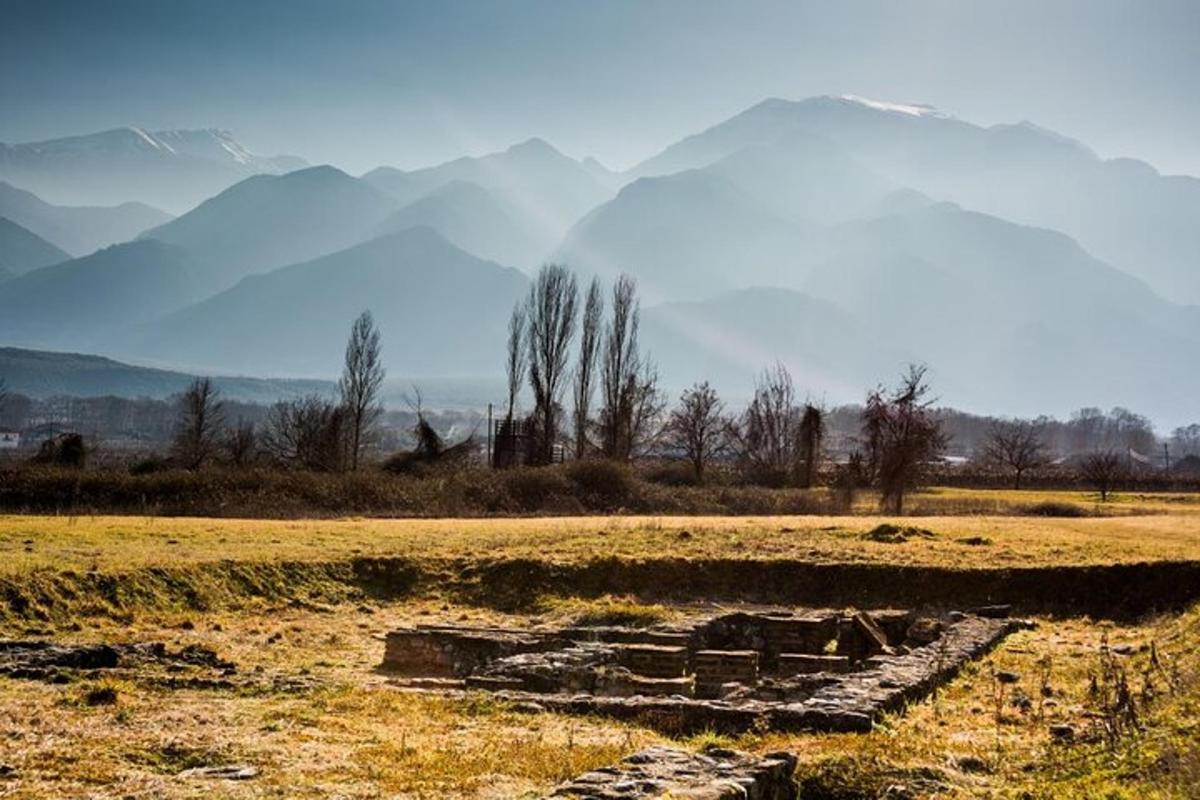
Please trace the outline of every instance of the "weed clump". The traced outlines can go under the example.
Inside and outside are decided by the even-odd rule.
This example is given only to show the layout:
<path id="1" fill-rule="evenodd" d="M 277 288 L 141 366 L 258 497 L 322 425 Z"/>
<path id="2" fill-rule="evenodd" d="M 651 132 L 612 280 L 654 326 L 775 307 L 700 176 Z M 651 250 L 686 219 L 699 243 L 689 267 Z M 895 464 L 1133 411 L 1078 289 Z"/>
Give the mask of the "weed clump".
<path id="1" fill-rule="evenodd" d="M 91 707 L 115 705 L 119 699 L 119 692 L 116 687 L 108 683 L 101 683 L 99 684 L 87 687 L 84 691 L 81 699 L 83 704 Z"/>
<path id="2" fill-rule="evenodd" d="M 569 598 L 544 597 L 537 602 L 539 608 L 551 613 L 566 613 L 571 625 L 592 627 L 615 626 L 642 628 L 652 626 L 669 620 L 673 615 L 671 610 L 661 605 L 640 603 L 632 598 L 605 596 L 591 601 Z"/>
<path id="3" fill-rule="evenodd" d="M 1045 501 L 1023 507 L 1023 513 L 1030 516 L 1071 518 L 1086 517 L 1086 511 L 1081 507 L 1071 503 L 1056 501 Z"/>
<path id="4" fill-rule="evenodd" d="M 866 540 L 890 544 L 903 543 L 915 538 L 932 539 L 936 535 L 928 529 L 915 526 L 901 526 L 891 523 L 882 523 L 863 534 L 862 538 Z"/>

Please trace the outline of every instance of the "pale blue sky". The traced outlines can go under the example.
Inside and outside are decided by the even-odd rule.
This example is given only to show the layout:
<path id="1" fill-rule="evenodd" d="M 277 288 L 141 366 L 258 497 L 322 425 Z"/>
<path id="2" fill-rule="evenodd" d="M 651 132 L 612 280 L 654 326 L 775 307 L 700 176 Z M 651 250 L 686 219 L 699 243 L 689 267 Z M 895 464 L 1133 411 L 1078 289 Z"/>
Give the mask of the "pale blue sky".
<path id="1" fill-rule="evenodd" d="M 1048 0 L 887 2 L 443 2 L 267 0 L 107 0 L 0 0 L 0 141 L 28 141 L 121 126 L 231 128 L 250 148 L 263 153 L 289 152 L 358 172 L 383 163 L 409 167 L 500 148 L 537 134 L 574 156 L 594 155 L 612 166 L 627 167 L 680 137 L 708 126 L 770 95 L 790 98 L 847 93 L 905 102 L 924 102 L 981 124 L 1027 119 L 1082 139 L 1105 155 L 1137 155 L 1168 171 L 1200 174 L 1200 2 L 1174 1 Z"/>

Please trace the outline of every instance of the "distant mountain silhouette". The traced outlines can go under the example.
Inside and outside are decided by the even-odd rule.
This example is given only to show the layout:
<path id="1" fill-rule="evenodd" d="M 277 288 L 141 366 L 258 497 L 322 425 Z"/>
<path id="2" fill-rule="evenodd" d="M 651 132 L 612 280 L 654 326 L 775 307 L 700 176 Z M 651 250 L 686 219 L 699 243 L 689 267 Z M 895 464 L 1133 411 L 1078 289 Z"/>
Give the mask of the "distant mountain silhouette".
<path id="1" fill-rule="evenodd" d="M 1160 293 L 1183 302 L 1200 304 L 1200 270 L 1196 269 L 1200 240 L 1200 178 L 1162 175 L 1146 163 L 1130 159 L 1102 160 L 1081 143 L 1027 122 L 986 128 L 920 108 L 902 110 L 853 98 L 817 97 L 795 102 L 771 98 L 701 133 L 687 137 L 631 170 L 631 176 L 661 175 L 708 166 L 749 146 L 781 145 L 800 136 L 826 138 L 866 167 L 927 195 L 1026 224 L 1056 229 L 1074 237 L 1093 254 L 1149 282 Z"/>
<path id="2" fill-rule="evenodd" d="M 744 191 L 727 178 L 704 171 L 686 171 L 675 175 L 640 179 L 622 189 L 617 197 L 592 211 L 572 229 L 552 259 L 570 264 L 575 269 L 612 279 L 623 271 L 638 277 L 644 296 L 651 302 L 702 299 L 722 291 L 756 284 L 789 285 L 780 275 L 796 251 L 803 248 L 809 227 L 777 217 L 756 197 Z"/>
<path id="3" fill-rule="evenodd" d="M 181 307 L 196 298 L 192 274 L 193 264 L 185 251 L 152 239 L 108 247 L 91 255 L 29 272 L 0 285 L 0 341 L 31 347 L 98 349 L 125 326 L 149 320 Z"/>
<path id="4" fill-rule="evenodd" d="M 0 275 L 7 274 L 10 278 L 41 267 L 69 260 L 70 256 L 62 250 L 21 226 L 0 216 Z"/>
<path id="5" fill-rule="evenodd" d="M 690 346 L 669 337 L 671 357 L 663 360 L 664 374 L 679 375 L 690 362 L 711 363 L 741 340 L 744 353 L 759 353 L 767 363 L 726 365 L 725 372 L 754 372 L 778 358 L 786 363 L 814 364 L 823 387 L 853 384 L 864 372 L 853 367 L 880 354 L 902 352 L 936 366 L 943 388 L 955 403 L 969 407 L 1001 407 L 1038 414 L 1037 404 L 1067 407 L 1086 396 L 1105 397 L 1164 415 L 1186 414 L 1187 392 L 1200 389 L 1200 378 L 1182 367 L 1200 347 L 1200 311 L 1167 303 L 1143 282 L 1089 255 L 1068 236 L 931 201 L 912 191 L 887 191 L 890 184 L 857 169 L 859 189 L 846 190 L 824 210 L 829 217 L 852 216 L 848 221 L 826 227 L 782 219 L 785 212 L 800 220 L 804 208 L 824 191 L 819 180 L 793 190 L 788 179 L 812 172 L 780 166 L 781 181 L 764 168 L 743 168 L 772 151 L 760 146 L 741 150 L 703 169 L 637 180 L 579 222 L 555 257 L 581 269 L 610 276 L 623 269 L 636 276 L 650 303 L 679 298 L 706 301 L 692 307 L 699 336 Z M 800 337 L 788 314 L 769 311 L 791 302 L 795 314 L 808 313 L 789 292 L 804 291 L 808 303 L 830 302 L 845 314 L 823 335 L 815 324 Z M 723 314 L 712 292 L 755 288 L 752 295 L 724 294 L 741 300 L 740 317 Z M 1114 363 L 1129 380 L 1113 390 Z M 824 348 L 833 364 L 818 364 L 813 357 Z M 897 209 L 874 218 L 855 217 L 854 210 L 867 214 Z M 1090 365 L 1082 371 L 1061 369 L 1063 363 Z M 818 305 L 817 317 L 830 317 L 827 308 Z M 764 310 L 756 315 L 749 296 Z M 770 296 L 781 291 L 790 301 Z"/>
<path id="6" fill-rule="evenodd" d="M 477 184 L 455 180 L 444 185 L 392 214 L 379 225 L 375 233 L 382 235 L 420 226 L 433 228 L 457 246 L 479 257 L 510 265 L 532 268 L 558 243 L 530 226 L 524 218 L 516 217 L 489 192 Z"/>
<path id="7" fill-rule="evenodd" d="M 108 396 L 165 399 L 182 392 L 195 376 L 187 373 L 133 365 L 94 355 L 0 347 L 0 374 L 4 375 L 10 391 L 37 398 L 66 395 L 87 397 Z M 214 381 L 223 399 L 266 403 L 314 392 L 330 395 L 336 390 L 332 381 L 249 378 L 216 376 Z"/>
<path id="8" fill-rule="evenodd" d="M 131 127 L 78 136 L 20 144 L 0 144 L 0 178 L 28 188 L 51 202 L 73 205 L 114 205 L 134 200 L 179 213 L 243 178 L 258 173 L 282 173 L 306 166 L 304 160 L 289 156 L 263 157 L 250 153 L 228 131 L 204 130 L 149 131 Z"/>
<path id="9" fill-rule="evenodd" d="M 670 147 L 627 173 L 615 174 L 593 160 L 575 161 L 537 138 L 498 153 L 406 172 L 383 167 L 357 179 L 328 166 L 246 178 L 131 244 L 10 278 L 0 286 L 0 341 L 98 351 L 208 372 L 334 376 L 351 319 L 369 307 L 381 324 L 391 374 L 494 382 L 501 373 L 506 316 L 542 260 L 562 260 L 583 278 L 635 275 L 645 310 L 642 333 L 672 391 L 695 380 L 713 379 L 729 397 L 748 395 L 754 375 L 777 359 L 792 367 L 800 387 L 831 400 L 857 399 L 869 384 L 888 379 L 909 359 L 929 362 L 944 402 L 966 408 L 1011 414 L 1061 413 L 1085 404 L 1125 405 L 1170 421 L 1191 417 L 1200 379 L 1193 366 L 1200 340 L 1200 292 L 1199 180 L 1161 176 L 1139 161 L 1100 159 L 1083 144 L 1027 123 L 980 127 L 921 106 L 829 97 L 799 101 L 769 100 Z M 69 253 L 80 254 L 48 232 L 4 210 L 38 198 L 0 185 L 0 214 Z M 154 141 L 208 160 L 213 139 L 177 141 L 163 135 Z M 63 209 L 34 203 L 45 218 L 59 223 L 68 211 L 88 225 L 103 209 Z"/>
<path id="10" fill-rule="evenodd" d="M 617 183 L 614 176 L 593 160 L 582 162 L 569 158 L 541 139 L 531 139 L 501 152 L 479 157 L 465 157 L 433 167 L 406 172 L 383 166 L 366 174 L 363 178 L 387 192 L 404 204 L 411 203 L 452 182 L 463 181 L 483 187 L 499 202 L 513 219 L 521 236 L 530 237 L 546 249 L 534 258 L 544 256 L 582 215 L 614 194 Z M 519 266 L 535 266 L 526 260 Z"/>
<path id="11" fill-rule="evenodd" d="M 394 373 L 440 377 L 488 374 L 495 371 L 505 325 L 514 302 L 527 288 L 527 279 L 519 271 L 479 259 L 459 249 L 429 228 L 412 228 L 316 259 L 246 278 L 231 289 L 140 329 L 128 350 L 144 357 L 167 359 L 203 370 L 270 375 L 335 375 L 340 370 L 349 323 L 363 310 L 371 310 L 382 332 L 385 358 Z"/>
<path id="12" fill-rule="evenodd" d="M 48 203 L 32 193 L 0 181 L 0 216 L 7 218 L 73 256 L 87 255 L 102 247 L 130 240 L 146 229 L 163 223 L 171 219 L 169 215 L 155 208 L 138 203 L 127 203 L 111 207 L 85 206 L 59 206 Z"/>
<path id="13" fill-rule="evenodd" d="M 309 168 L 279 176 L 258 175 L 234 185 L 175 220 L 144 233 L 142 237 L 158 239 L 187 249 L 200 265 L 198 280 L 207 290 L 216 291 L 229 287 L 243 277 L 337 251 L 364 240 L 396 206 L 396 202 L 369 184 L 328 166 Z"/>

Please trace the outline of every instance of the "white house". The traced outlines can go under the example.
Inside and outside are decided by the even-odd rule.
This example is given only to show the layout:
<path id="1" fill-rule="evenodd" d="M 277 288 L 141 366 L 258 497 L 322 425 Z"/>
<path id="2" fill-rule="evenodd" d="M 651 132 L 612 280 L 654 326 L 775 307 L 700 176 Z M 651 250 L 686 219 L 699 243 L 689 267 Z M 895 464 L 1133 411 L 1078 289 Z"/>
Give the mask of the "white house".
<path id="1" fill-rule="evenodd" d="M 20 433 L 14 431 L 0 430 L 0 450 L 17 449 L 20 444 Z"/>

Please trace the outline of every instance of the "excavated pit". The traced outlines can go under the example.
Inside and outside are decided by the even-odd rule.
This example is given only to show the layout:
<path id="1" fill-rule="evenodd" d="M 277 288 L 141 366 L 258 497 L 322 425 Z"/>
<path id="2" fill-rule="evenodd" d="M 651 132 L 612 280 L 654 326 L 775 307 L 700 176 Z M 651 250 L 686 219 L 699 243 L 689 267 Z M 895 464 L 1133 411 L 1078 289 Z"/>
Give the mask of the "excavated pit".
<path id="1" fill-rule="evenodd" d="M 787 731 L 866 731 L 886 712 L 899 710 L 951 678 L 966 663 L 984 654 L 1010 633 L 1029 624 L 1009 617 L 1005 606 L 931 615 L 902 610 L 864 612 L 782 608 L 752 609 L 692 618 L 688 622 L 641 629 L 620 627 L 508 628 L 418 626 L 388 633 L 382 669 L 396 674 L 395 683 L 406 690 L 440 692 L 485 690 L 524 707 L 635 720 L 668 732 L 711 730 L 731 732 L 765 728 Z"/>

